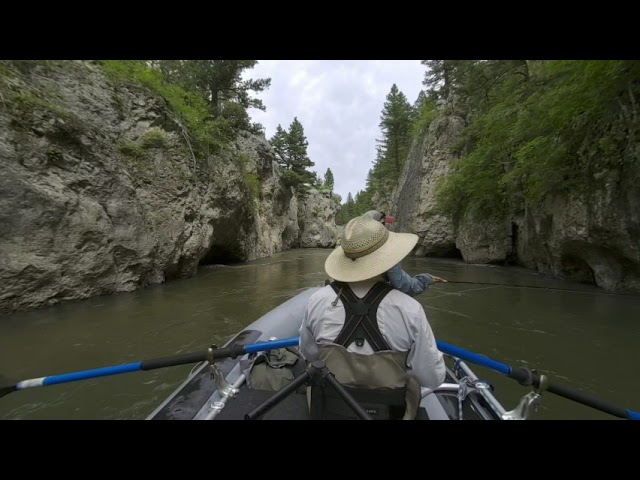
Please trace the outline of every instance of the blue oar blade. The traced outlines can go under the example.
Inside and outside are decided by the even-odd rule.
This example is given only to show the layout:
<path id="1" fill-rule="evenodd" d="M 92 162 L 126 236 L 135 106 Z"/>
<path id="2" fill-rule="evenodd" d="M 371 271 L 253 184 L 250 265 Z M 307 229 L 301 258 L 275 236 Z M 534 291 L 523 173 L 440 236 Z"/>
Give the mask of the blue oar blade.
<path id="1" fill-rule="evenodd" d="M 245 346 L 246 353 L 251 353 L 265 350 L 274 349 L 292 346 L 298 346 L 299 344 L 300 337 L 294 337 L 292 338 L 277 340 L 261 343 L 250 344 Z"/>
<path id="2" fill-rule="evenodd" d="M 454 346 L 437 340 L 437 345 L 440 351 L 447 354 L 460 358 L 467 361 L 481 365 L 496 371 L 505 375 L 509 375 L 511 372 L 511 367 L 503 363 L 491 359 L 487 357 L 470 352 L 459 347 Z"/>
<path id="3" fill-rule="evenodd" d="M 627 418 L 631 420 L 640 420 L 640 412 L 638 412 L 631 410 L 627 410 Z"/>
<path id="4" fill-rule="evenodd" d="M 141 370 L 141 362 L 132 363 L 116 366 L 105 367 L 101 368 L 58 375 L 45 378 L 43 385 L 50 385 L 63 383 L 87 379 L 132 372 Z"/>
<path id="5" fill-rule="evenodd" d="M 22 390 L 30 388 L 58 384 L 93 378 L 137 371 L 141 369 L 141 362 L 138 362 L 116 366 L 106 367 L 95 369 L 64 374 L 38 378 L 24 380 L 19 382 L 15 385 L 15 390 Z"/>

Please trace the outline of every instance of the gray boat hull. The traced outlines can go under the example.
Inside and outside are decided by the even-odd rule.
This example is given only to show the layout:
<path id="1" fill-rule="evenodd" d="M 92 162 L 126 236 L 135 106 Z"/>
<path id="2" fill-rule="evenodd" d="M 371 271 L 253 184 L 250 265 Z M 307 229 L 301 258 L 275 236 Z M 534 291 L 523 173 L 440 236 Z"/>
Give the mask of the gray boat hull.
<path id="1" fill-rule="evenodd" d="M 207 362 L 200 364 L 178 388 L 148 416 L 148 420 L 202 420 L 243 419 L 245 414 L 266 400 L 275 393 L 249 389 L 244 381 L 242 360 L 246 356 L 233 359 L 229 358 L 219 362 L 213 367 Z M 482 420 L 500 419 L 504 409 L 486 388 L 481 392 L 473 388 L 460 389 L 460 359 L 448 359 L 456 362 L 456 372 L 448 365 L 446 382 L 434 391 L 423 389 L 422 405 L 430 420 L 460 420 L 458 393 L 465 392 L 461 419 Z M 315 287 L 304 290 L 249 325 L 226 343 L 225 347 L 234 344 L 246 345 L 277 339 L 298 337 L 304 309 L 310 296 L 322 287 Z M 293 394 L 262 418 L 267 419 L 302 419 L 309 418 L 304 395 Z M 476 377 L 465 364 L 465 385 L 469 384 L 468 380 L 477 381 Z"/>

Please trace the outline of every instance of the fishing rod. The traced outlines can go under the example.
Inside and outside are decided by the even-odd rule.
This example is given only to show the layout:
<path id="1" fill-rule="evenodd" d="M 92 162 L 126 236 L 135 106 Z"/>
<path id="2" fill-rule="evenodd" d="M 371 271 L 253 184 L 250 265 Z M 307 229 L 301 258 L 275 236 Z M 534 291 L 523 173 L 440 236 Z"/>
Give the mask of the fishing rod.
<path id="1" fill-rule="evenodd" d="M 557 287 L 512 284 L 488 282 L 457 281 L 446 280 L 448 281 L 437 283 L 462 284 L 478 285 L 501 286 L 515 288 L 527 288 L 562 291 L 580 293 L 585 293 L 603 295 L 623 296 L 634 297 L 638 295 L 619 293 L 607 292 L 583 290 L 561 288 Z"/>

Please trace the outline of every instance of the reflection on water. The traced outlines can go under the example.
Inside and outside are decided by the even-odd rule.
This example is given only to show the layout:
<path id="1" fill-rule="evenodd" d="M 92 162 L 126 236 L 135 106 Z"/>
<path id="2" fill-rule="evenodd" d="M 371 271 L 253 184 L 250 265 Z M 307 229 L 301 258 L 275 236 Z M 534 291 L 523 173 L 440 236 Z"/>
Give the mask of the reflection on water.
<path id="1" fill-rule="evenodd" d="M 329 250 L 311 249 L 284 252 L 256 262 L 213 269 L 204 267 L 196 277 L 151 287 L 137 292 L 95 298 L 40 310 L 0 317 L 0 374 L 14 381 L 126 363 L 206 349 L 211 343 L 222 344 L 244 327 L 301 290 L 322 284 L 326 278 L 322 267 Z M 407 258 L 402 265 L 412 274 L 427 272 L 455 281 L 524 285 L 547 288 L 533 288 L 476 284 L 435 284 L 417 298 L 423 304 L 438 339 L 513 366 L 529 366 L 551 374 L 554 380 L 599 396 L 625 408 L 640 410 L 640 389 L 630 374 L 640 363 L 636 345 L 640 328 L 640 297 L 605 295 L 599 289 L 546 278 L 521 269 L 470 265 L 450 260 Z M 0 419 L 144 419 L 166 396 L 182 382 L 193 366 L 188 365 L 145 372 L 137 372 L 15 392 L 0 399 Z M 614 417 L 547 393 L 535 419 L 610 419 Z M 503 376 L 476 365 L 476 374 L 493 385 L 509 410 L 528 389 Z"/>

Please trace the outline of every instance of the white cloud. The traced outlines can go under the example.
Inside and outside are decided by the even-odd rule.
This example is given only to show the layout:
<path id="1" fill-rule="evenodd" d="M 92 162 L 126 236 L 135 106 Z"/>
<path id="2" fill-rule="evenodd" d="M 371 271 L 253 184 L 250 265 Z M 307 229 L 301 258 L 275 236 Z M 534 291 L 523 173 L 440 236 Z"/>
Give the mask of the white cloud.
<path id="1" fill-rule="evenodd" d="M 271 87 L 258 95 L 266 106 L 266 112 L 253 109 L 249 112 L 253 120 L 265 125 L 267 139 L 272 137 L 279 123 L 286 130 L 296 116 L 302 124 L 309 143 L 308 151 L 310 159 L 316 164 L 313 168 L 322 179 L 328 167 L 332 170 L 335 180 L 335 191 L 345 200 L 348 192 L 354 194 L 366 187 L 366 176 L 375 158 L 375 140 L 380 137 L 380 117 L 386 96 L 394 82 L 413 104 L 423 86 L 425 67 L 417 60 L 262 60 L 252 70 L 245 72 L 245 78 L 271 78 Z"/>

